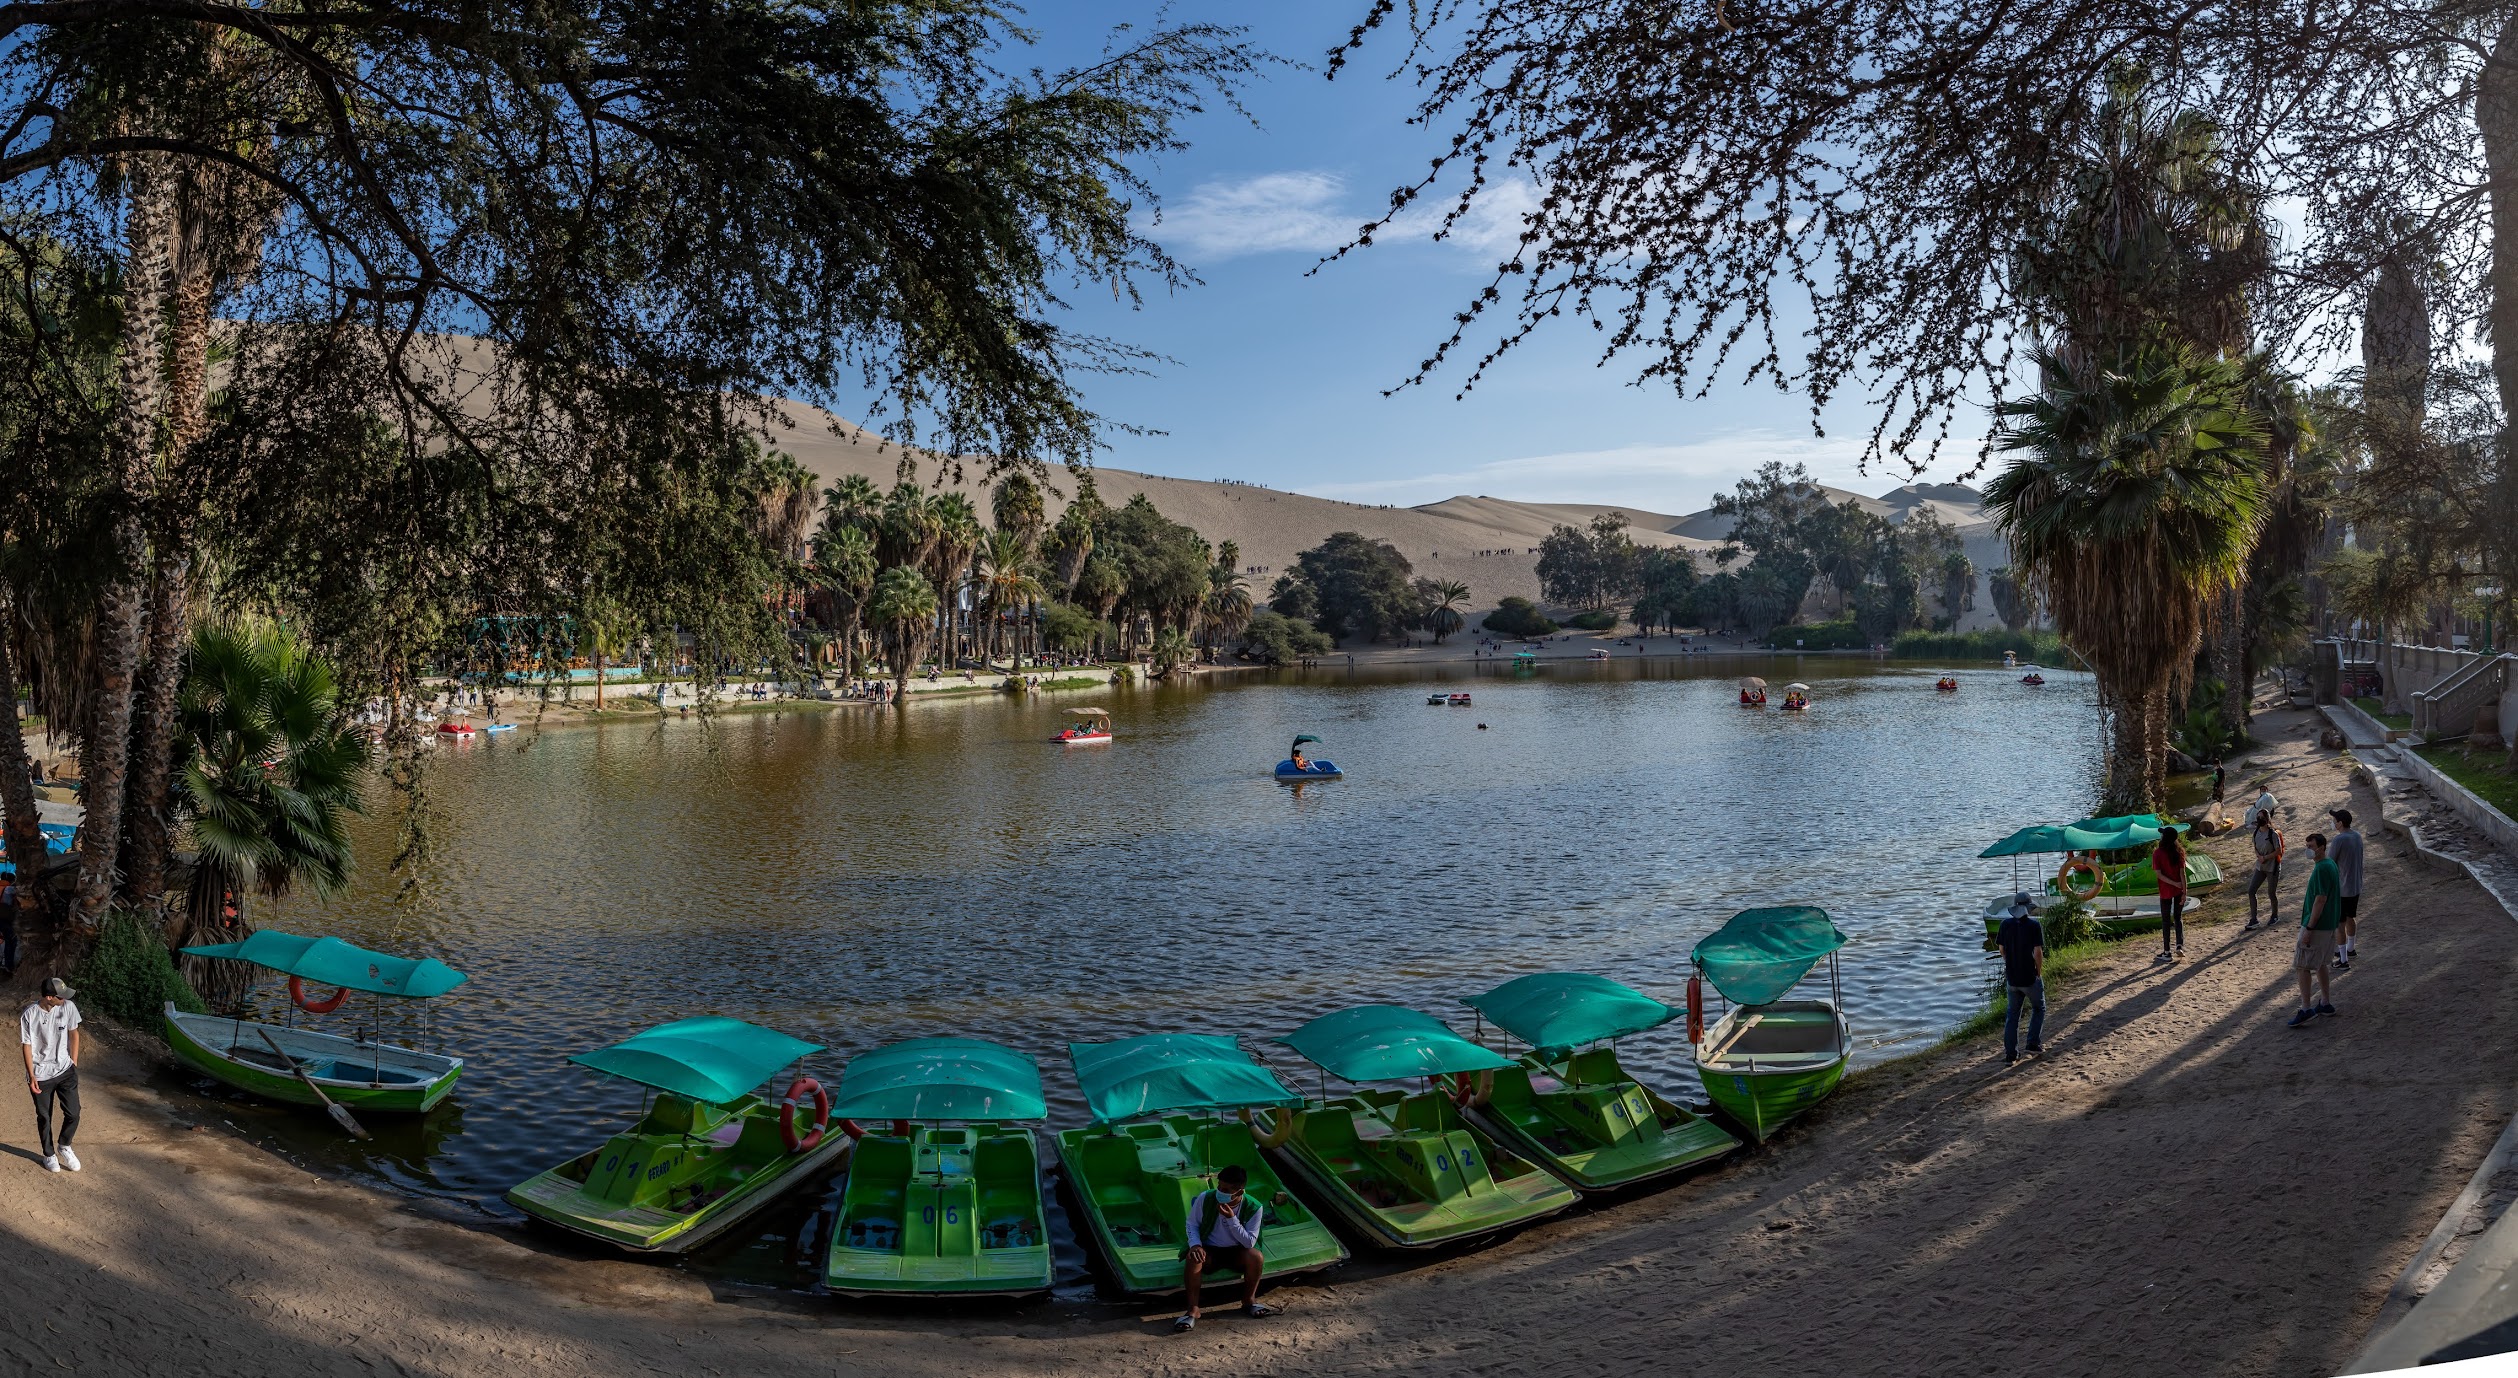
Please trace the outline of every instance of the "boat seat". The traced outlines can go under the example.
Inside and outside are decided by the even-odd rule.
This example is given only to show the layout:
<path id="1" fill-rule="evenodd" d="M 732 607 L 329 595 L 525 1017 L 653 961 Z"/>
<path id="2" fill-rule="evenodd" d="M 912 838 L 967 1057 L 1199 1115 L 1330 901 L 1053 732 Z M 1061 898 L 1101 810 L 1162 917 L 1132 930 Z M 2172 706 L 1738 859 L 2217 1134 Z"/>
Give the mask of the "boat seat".
<path id="1" fill-rule="evenodd" d="M 1625 1082 L 1630 1080 L 1618 1061 L 1613 1047 L 1603 1045 L 1586 1049 L 1575 1054 L 1566 1064 L 1567 1080 L 1573 1083 L 1586 1085 L 1598 1083 Z"/>
<path id="2" fill-rule="evenodd" d="M 707 1135 L 731 1118 L 724 1108 L 704 1105 L 687 1097 L 665 1093 L 659 1094 L 649 1111 L 644 1128 L 649 1132 L 697 1136 Z"/>

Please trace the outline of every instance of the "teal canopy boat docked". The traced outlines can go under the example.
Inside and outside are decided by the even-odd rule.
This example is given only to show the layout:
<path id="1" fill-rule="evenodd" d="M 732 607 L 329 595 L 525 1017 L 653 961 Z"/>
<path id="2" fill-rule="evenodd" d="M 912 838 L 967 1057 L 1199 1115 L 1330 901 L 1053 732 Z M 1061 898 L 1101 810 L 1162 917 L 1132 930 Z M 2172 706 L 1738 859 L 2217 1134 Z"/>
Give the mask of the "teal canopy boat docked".
<path id="1" fill-rule="evenodd" d="M 993 1043 L 968 1038 L 926 1038 L 893 1044 L 856 1058 L 845 1070 L 831 1114 L 858 1139 L 826 1254 L 824 1285 L 843 1295 L 908 1294 L 931 1296 L 1003 1295 L 1047 1291 L 1054 1277 L 1036 1140 L 1031 1130 L 1001 1123 L 1045 1119 L 1047 1112 L 1038 1066 L 1030 1057 Z M 888 1131 L 861 1129 L 858 1120 L 891 1121 Z"/>
<path id="2" fill-rule="evenodd" d="M 1069 1045 L 1071 1061 L 1096 1123 L 1056 1134 L 1055 1148 L 1091 1243 L 1123 1291 L 1142 1294 L 1178 1291 L 1185 1286 L 1181 1256 L 1187 1242 L 1187 1207 L 1226 1165 L 1238 1165 L 1248 1173 L 1247 1191 L 1263 1208 L 1261 1245 L 1268 1277 L 1285 1277 L 1335 1266 L 1348 1254 L 1308 1203 L 1290 1194 L 1263 1154 L 1251 1121 L 1255 1107 L 1277 1107 L 1282 1115 L 1303 1100 L 1227 1037 L 1160 1033 L 1106 1043 Z M 1210 1269 L 1206 1279 L 1218 1286 L 1240 1275 L 1234 1269 Z M 1216 1111 L 1238 1112 L 1234 1119 L 1213 1118 Z"/>
<path id="3" fill-rule="evenodd" d="M 1553 972 L 1521 977 L 1461 1002 L 1532 1048 L 1512 1068 L 1496 1072 L 1463 1110 L 1467 1116 L 1583 1193 L 1616 1191 L 1717 1159 L 1740 1148 L 1740 1141 L 1718 1125 L 1645 1088 L 1618 1063 L 1613 1040 L 1657 1029 L 1682 1012 L 1625 985 L 1587 972 Z"/>
<path id="4" fill-rule="evenodd" d="M 181 1012 L 171 1002 L 162 1007 L 163 1027 L 171 1049 L 183 1063 L 219 1081 L 265 1099 L 312 1106 L 327 1099 L 358 1112 L 424 1113 L 445 1100 L 464 1068 L 461 1058 L 383 1042 L 371 1031 L 344 1035 L 232 1017 Z M 434 958 L 407 958 L 363 949 L 336 937 L 309 938 L 266 929 L 235 943 L 199 945 L 181 949 L 188 956 L 239 961 L 288 976 L 291 1002 L 300 1010 L 321 1016 L 340 1009 L 352 992 L 412 999 L 431 999 L 455 990 L 467 977 Z M 315 1001 L 304 989 L 308 981 L 337 988 L 331 998 Z"/>
<path id="5" fill-rule="evenodd" d="M 1712 1103 L 1755 1141 L 1761 1141 L 1834 1090 L 1841 1080 L 1850 1051 L 1850 1033 L 1841 1012 L 1841 984 L 1837 955 L 1847 940 L 1825 912 L 1811 905 L 1744 910 L 1693 948 L 1689 999 L 1692 1030 L 1703 1023 L 1702 983 L 1710 983 L 1733 1007 L 1693 1042 L 1699 1077 Z M 1829 999 L 1784 998 L 1823 960 L 1829 967 Z"/>
<path id="6" fill-rule="evenodd" d="M 568 1060 L 660 1092 L 636 1124 L 598 1147 L 510 1189 L 505 1200 L 534 1218 L 617 1247 L 644 1252 L 682 1252 L 719 1235 L 736 1222 L 832 1165 L 852 1140 L 831 1131 L 828 1095 L 809 1077 L 798 1075 L 778 1102 L 754 1094 L 754 1087 L 823 1047 L 732 1018 L 707 1016 L 676 1021 Z M 810 1121 L 796 1113 L 810 1099 L 819 1113 Z"/>
<path id="7" fill-rule="evenodd" d="M 1267 1145 L 1272 1156 L 1346 1224 L 1385 1248 L 1423 1248 L 1480 1238 L 1555 1214 L 1578 1200 L 1573 1189 L 1463 1117 L 1461 1105 L 1514 1061 L 1471 1041 L 1430 1015 L 1398 1006 L 1366 1004 L 1320 1017 L 1278 1040 L 1343 1081 L 1362 1082 L 1427 1079 L 1424 1090 L 1370 1089 L 1307 1100 L 1299 1111 L 1275 1110 Z"/>

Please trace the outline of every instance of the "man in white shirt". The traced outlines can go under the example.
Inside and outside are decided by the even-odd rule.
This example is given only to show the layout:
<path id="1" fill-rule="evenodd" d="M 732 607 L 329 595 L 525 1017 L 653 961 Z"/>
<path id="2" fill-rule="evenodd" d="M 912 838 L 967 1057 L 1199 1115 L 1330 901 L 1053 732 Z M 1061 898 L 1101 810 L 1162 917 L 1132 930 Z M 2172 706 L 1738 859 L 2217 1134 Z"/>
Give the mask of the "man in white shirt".
<path id="1" fill-rule="evenodd" d="M 39 999 L 23 1008 L 19 1021 L 21 1046 L 29 1090 L 33 1094 L 43 1165 L 47 1172 L 78 1171 L 82 1166 L 71 1145 L 81 1118 L 77 1066 L 81 1046 L 80 1015 L 72 1000 L 75 991 L 57 976 L 44 981 Z M 61 1112 L 57 1151 L 52 1115 L 57 1101 Z"/>
<path id="2" fill-rule="evenodd" d="M 1256 1301 L 1264 1263 L 1257 1246 L 1264 1208 L 1246 1194 L 1247 1171 L 1238 1164 L 1228 1164 L 1217 1173 L 1214 1187 L 1193 1197 L 1186 1209 L 1188 1245 L 1183 1254 L 1188 1307 L 1174 1325 L 1176 1333 L 1193 1330 L 1201 1314 L 1201 1279 L 1209 1267 L 1238 1269 L 1242 1275 L 1242 1311 L 1253 1319 L 1276 1314 L 1276 1309 Z"/>

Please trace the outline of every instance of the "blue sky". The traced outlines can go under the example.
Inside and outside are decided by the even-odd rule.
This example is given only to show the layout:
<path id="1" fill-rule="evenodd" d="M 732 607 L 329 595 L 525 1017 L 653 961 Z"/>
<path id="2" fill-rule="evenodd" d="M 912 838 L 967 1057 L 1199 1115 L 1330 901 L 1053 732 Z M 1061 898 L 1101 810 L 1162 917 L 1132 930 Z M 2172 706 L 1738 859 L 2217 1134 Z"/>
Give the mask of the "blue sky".
<path id="1" fill-rule="evenodd" d="M 1405 124 L 1416 96 L 1411 82 L 1386 80 L 1405 39 L 1387 32 L 1334 83 L 1322 77 L 1322 57 L 1366 11 L 1366 0 L 1278 0 L 1262 5 L 1179 0 L 1172 17 L 1250 24 L 1255 41 L 1312 69 L 1279 68 L 1248 94 L 1259 128 L 1224 110 L 1198 118 L 1187 131 L 1193 146 L 1152 170 L 1164 203 L 1156 237 L 1199 274 L 1204 284 L 1127 312 L 1104 299 L 1077 307 L 1075 324 L 1169 356 L 1151 376 L 1088 379 L 1087 401 L 1103 415 L 1162 433 L 1114 436 L 1102 464 L 1190 478 L 1231 478 L 1355 501 L 1417 504 L 1463 492 L 1534 501 L 1603 501 L 1656 511 L 1690 512 L 1769 458 L 1805 461 L 1820 480 L 1875 493 L 1905 480 L 1904 473 L 1860 475 L 1853 464 L 1869 422 L 1859 398 L 1831 409 L 1827 439 L 1812 437 L 1804 398 L 1725 378 L 1703 399 L 1629 385 L 1634 364 L 1596 359 L 1591 328 L 1570 319 L 1509 355 L 1465 400 L 1454 397 L 1466 374 L 1452 369 L 1431 385 L 1384 397 L 1442 337 L 1519 227 L 1506 198 L 1446 243 L 1430 242 L 1427 225 L 1312 272 L 1435 148 L 1434 136 Z M 1038 54 L 1005 53 L 1007 65 L 1061 65 L 1091 56 L 1114 23 L 1154 19 L 1157 0 L 1035 0 L 1026 21 L 1043 35 Z M 1974 459 L 1972 443 L 1928 477 L 1951 478 Z M 1973 433 L 1981 418 L 1960 417 L 1957 433 Z"/>

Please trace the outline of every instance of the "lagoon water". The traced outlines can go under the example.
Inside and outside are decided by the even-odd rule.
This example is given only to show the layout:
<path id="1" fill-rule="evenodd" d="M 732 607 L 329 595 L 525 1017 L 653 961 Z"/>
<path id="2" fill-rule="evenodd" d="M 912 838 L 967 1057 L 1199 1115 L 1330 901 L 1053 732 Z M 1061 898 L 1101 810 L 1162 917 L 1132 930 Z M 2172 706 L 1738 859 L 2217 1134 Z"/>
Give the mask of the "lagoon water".
<path id="1" fill-rule="evenodd" d="M 1316 1074 L 1266 1038 L 1356 1002 L 1399 1002 L 1472 1022 L 1455 1000 L 1532 970 L 1591 969 L 1680 1003 L 1691 945 L 1740 908 L 1805 901 L 1825 908 L 1850 937 L 1841 970 L 1859 1064 L 1925 1046 L 1978 1005 L 1989 979 L 1979 911 L 2012 873 L 1975 853 L 2019 825 L 2077 817 L 2096 794 L 2100 739 L 2088 677 L 2057 672 L 2038 690 L 1997 669 L 1961 671 L 1958 694 L 1934 693 L 1939 666 L 1780 657 L 1772 661 L 1556 663 L 1525 679 L 1496 666 L 1225 675 L 1201 683 L 913 704 L 906 712 L 850 707 L 519 732 L 435 751 L 425 777 L 430 854 L 413 893 L 390 873 L 400 806 L 380 796 L 360 828 L 361 878 L 336 900 L 261 907 L 259 924 L 448 960 L 473 980 L 431 1012 L 436 1033 L 468 1062 L 454 1098 L 419 1126 L 377 1119 L 370 1144 L 348 1143 L 322 1118 L 221 1096 L 216 1111 L 293 1158 L 498 1213 L 506 1186 L 598 1143 L 638 1111 L 639 1089 L 568 1065 L 563 1058 L 659 1022 L 704 1012 L 755 1020 L 831 1046 L 817 1068 L 830 1086 L 845 1056 L 902 1037 L 960 1033 L 1008 1042 L 1041 1060 L 1056 1127 L 1084 1121 L 1063 1046 L 1167 1029 L 1238 1034 L 1301 1087 Z M 747 1280 L 804 1286 L 831 1196 L 782 1204 L 693 1266 Z M 1675 1024 L 1622 1045 L 1628 1067 L 1667 1091 L 1695 1095 L 1685 1036 Z M 1736 706 L 1734 675 L 1810 681 L 1817 705 L 1805 716 Z M 1294 791 L 1267 775 L 1299 731 L 1349 774 Z M 1110 707 L 1120 740 L 1082 749 L 1048 744 L 1065 707 Z M 1063 1275 L 1080 1280 L 1084 1261 L 1061 1223 Z M 1434 688 L 1473 692 L 1473 708 L 1428 706 Z M 326 1027 L 369 1021 L 359 997 Z"/>

